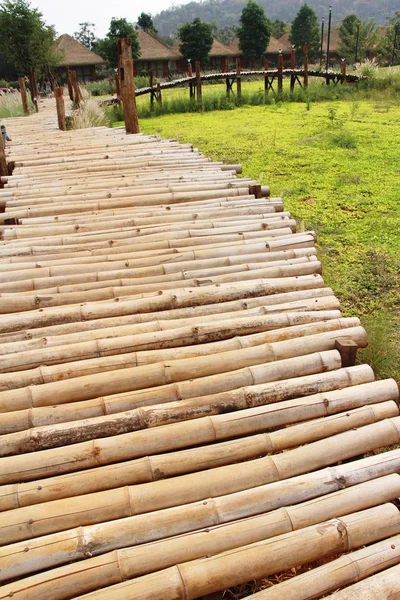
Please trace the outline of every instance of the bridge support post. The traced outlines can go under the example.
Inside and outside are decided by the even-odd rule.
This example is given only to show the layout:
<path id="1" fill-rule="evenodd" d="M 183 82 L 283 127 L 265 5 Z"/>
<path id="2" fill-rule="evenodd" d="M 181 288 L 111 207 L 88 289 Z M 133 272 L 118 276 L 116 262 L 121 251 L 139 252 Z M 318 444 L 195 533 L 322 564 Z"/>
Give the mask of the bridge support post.
<path id="1" fill-rule="evenodd" d="M 293 45 L 291 47 L 291 51 L 290 68 L 293 72 L 296 66 L 296 55 L 295 46 Z M 290 90 L 292 94 L 295 86 L 296 78 L 294 73 L 292 72 L 290 79 Z"/>
<path id="2" fill-rule="evenodd" d="M 76 70 L 71 70 L 70 73 L 73 90 L 74 102 L 77 107 L 79 107 L 82 99 Z"/>
<path id="3" fill-rule="evenodd" d="M 68 91 L 70 100 L 73 102 L 74 100 L 73 88 L 71 79 L 71 75 L 70 68 L 68 67 L 66 67 L 66 74 Z"/>
<path id="4" fill-rule="evenodd" d="M 150 96 L 150 105 L 152 111 L 154 107 L 154 100 L 153 81 L 153 71 L 151 68 L 149 71 L 149 85 L 151 89 Z"/>
<path id="5" fill-rule="evenodd" d="M 281 98 L 283 91 L 283 57 L 282 52 L 280 49 L 278 56 L 278 76 L 277 74 L 278 82 L 278 94 Z"/>
<path id="6" fill-rule="evenodd" d="M 202 97 L 202 86 L 200 68 L 200 61 L 196 61 L 195 65 L 196 83 L 196 89 L 197 101 L 201 103 Z"/>
<path id="7" fill-rule="evenodd" d="M 341 61 L 341 84 L 343 84 L 345 82 L 346 78 L 346 58 L 342 58 Z"/>
<path id="8" fill-rule="evenodd" d="M 195 96 L 195 91 L 193 81 L 189 82 L 190 99 L 193 99 Z M 188 67 L 187 76 L 189 77 L 193 77 L 193 71 L 192 64 L 190 63 L 188 63 Z"/>
<path id="9" fill-rule="evenodd" d="M 122 38 L 117 41 L 119 56 L 119 74 L 121 85 L 123 107 L 126 133 L 131 134 L 139 133 L 139 127 L 137 111 L 135 94 L 134 73 L 132 53 L 132 42 L 131 38 Z"/>
<path id="10" fill-rule="evenodd" d="M 264 78 L 264 92 L 266 96 L 268 94 L 270 85 L 269 84 L 269 79 L 268 75 L 265 75 Z M 267 60 L 265 60 L 264 65 L 264 70 L 267 71 L 268 71 L 269 67 L 269 61 Z"/>
<path id="11" fill-rule="evenodd" d="M 161 86 L 159 82 L 157 84 L 157 101 L 160 106 L 162 106 L 162 95 Z"/>
<path id="12" fill-rule="evenodd" d="M 309 63 L 308 50 L 308 46 L 306 43 L 304 46 L 304 89 L 308 89 L 309 78 L 308 73 Z"/>
<path id="13" fill-rule="evenodd" d="M 240 58 L 236 59 L 236 74 L 237 94 L 237 98 L 240 99 L 241 99 L 241 73 Z"/>
<path id="14" fill-rule="evenodd" d="M 21 97 L 22 102 L 23 110 L 25 114 L 29 114 L 30 113 L 29 108 L 28 99 L 25 82 L 24 77 L 19 77 L 19 82 Z"/>
<path id="15" fill-rule="evenodd" d="M 115 76 L 116 93 L 118 102 L 119 104 L 121 101 L 121 90 L 120 79 L 118 73 Z"/>
<path id="16" fill-rule="evenodd" d="M 7 176 L 8 174 L 8 170 L 4 146 L 1 134 L 0 137 L 0 177 L 3 176 Z"/>
<path id="17" fill-rule="evenodd" d="M 335 347 L 339 352 L 341 356 L 342 363 L 342 367 L 348 367 L 356 365 L 356 359 L 358 348 L 357 344 L 352 338 L 342 337 L 335 340 Z"/>
<path id="18" fill-rule="evenodd" d="M 36 76 L 32 67 L 30 67 L 28 71 L 28 75 L 30 86 L 30 93 L 33 105 L 34 105 L 36 113 L 37 112 L 39 112 L 38 102 L 37 97 L 38 99 L 38 93 Z"/>
<path id="19" fill-rule="evenodd" d="M 64 88 L 60 87 L 56 87 L 58 88 L 54 88 L 54 93 L 56 101 L 58 124 L 60 130 L 65 131 L 66 129 L 65 111 L 64 94 Z"/>

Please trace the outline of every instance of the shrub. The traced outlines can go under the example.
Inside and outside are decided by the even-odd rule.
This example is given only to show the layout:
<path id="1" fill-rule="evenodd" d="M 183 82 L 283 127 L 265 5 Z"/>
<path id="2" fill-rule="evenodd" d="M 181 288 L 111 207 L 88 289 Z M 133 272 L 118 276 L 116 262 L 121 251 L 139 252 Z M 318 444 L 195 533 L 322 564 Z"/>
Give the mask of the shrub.
<path id="1" fill-rule="evenodd" d="M 330 145 L 346 149 L 355 149 L 357 146 L 357 140 L 355 136 L 349 132 L 343 131 L 336 134 L 332 134 L 330 137 Z"/>
<path id="2" fill-rule="evenodd" d="M 89 97 L 82 102 L 80 107 L 72 114 L 68 122 L 68 129 L 83 129 L 93 127 L 106 126 L 110 124 L 103 108 L 95 101 Z"/>

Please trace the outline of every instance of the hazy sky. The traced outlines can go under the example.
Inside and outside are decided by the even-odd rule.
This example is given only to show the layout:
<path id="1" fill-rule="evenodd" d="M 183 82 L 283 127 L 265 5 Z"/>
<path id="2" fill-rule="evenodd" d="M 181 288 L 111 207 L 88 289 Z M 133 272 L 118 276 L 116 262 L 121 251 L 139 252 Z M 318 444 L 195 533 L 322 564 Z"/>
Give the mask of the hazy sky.
<path id="1" fill-rule="evenodd" d="M 136 22 L 138 16 L 142 11 L 150 13 L 154 15 L 161 10 L 169 7 L 173 4 L 173 0 L 137 0 L 133 1 L 121 0 L 69 0 L 66 2 L 60 2 L 60 0 L 31 0 L 31 6 L 37 8 L 42 12 L 46 22 L 55 25 L 56 29 L 59 34 L 67 33 L 72 34 L 78 29 L 78 23 L 88 21 L 95 23 L 96 27 L 96 35 L 100 37 L 105 35 L 108 29 L 109 23 L 112 17 L 124 17 L 133 22 Z M 184 4 L 184 0 L 178 2 L 178 4 Z"/>

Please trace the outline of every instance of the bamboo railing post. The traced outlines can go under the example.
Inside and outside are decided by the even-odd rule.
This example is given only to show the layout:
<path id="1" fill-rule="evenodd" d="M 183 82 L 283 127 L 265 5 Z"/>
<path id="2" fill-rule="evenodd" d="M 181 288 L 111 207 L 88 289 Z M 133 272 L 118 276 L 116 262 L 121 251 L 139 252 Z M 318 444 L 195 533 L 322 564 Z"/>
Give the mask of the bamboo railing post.
<path id="1" fill-rule="evenodd" d="M 28 99 L 27 95 L 25 82 L 24 77 L 19 77 L 19 83 L 22 102 L 23 109 L 25 114 L 29 114 L 30 113 L 29 108 Z"/>
<path id="2" fill-rule="evenodd" d="M 134 68 L 132 54 L 132 40 L 129 38 L 122 38 L 117 41 L 119 56 L 119 74 L 121 86 L 126 134 L 134 134 L 139 133 L 139 127 L 135 95 Z"/>
<path id="3" fill-rule="evenodd" d="M 193 81 L 190 81 L 189 84 L 190 99 L 192 99 L 195 97 L 195 93 Z M 188 62 L 187 76 L 190 78 L 193 77 L 193 68 L 191 62 Z"/>
<path id="4" fill-rule="evenodd" d="M 309 62 L 308 53 L 308 46 L 306 43 L 304 46 L 304 89 L 307 89 L 308 87 L 308 66 Z"/>
<path id="5" fill-rule="evenodd" d="M 150 105 L 151 111 L 154 107 L 154 99 L 153 80 L 153 71 L 151 68 L 149 71 L 149 85 L 151 89 L 150 96 Z"/>
<path id="6" fill-rule="evenodd" d="M 345 82 L 346 78 L 346 66 L 347 68 L 346 62 L 346 58 L 342 58 L 341 61 L 341 84 L 343 84 Z"/>
<path id="7" fill-rule="evenodd" d="M 157 85 L 157 101 L 160 106 L 162 106 L 162 94 L 160 82 L 158 82 Z"/>
<path id="8" fill-rule="evenodd" d="M 0 136 L 0 177 L 3 176 L 7 176 L 8 174 L 8 168 L 6 159 L 4 146 L 1 134 Z"/>
<path id="9" fill-rule="evenodd" d="M 28 75 L 30 86 L 30 91 L 32 102 L 35 108 L 35 112 L 39 112 L 37 97 L 38 99 L 38 93 L 36 77 L 34 71 L 32 67 L 31 66 L 28 70 Z"/>
<path id="10" fill-rule="evenodd" d="M 237 97 L 239 101 L 241 98 L 241 71 L 240 60 L 238 57 L 236 60 L 236 77 L 237 93 Z"/>
<path id="11" fill-rule="evenodd" d="M 66 67 L 66 75 L 67 85 L 69 97 L 72 102 L 74 102 L 74 94 L 71 76 L 71 72 L 69 67 Z"/>
<path id="12" fill-rule="evenodd" d="M 282 97 L 283 89 L 283 55 L 281 50 L 279 50 L 278 59 L 278 76 L 277 74 L 278 82 L 278 95 Z"/>
<path id="13" fill-rule="evenodd" d="M 290 68 L 293 72 L 296 66 L 296 55 L 295 46 L 293 45 L 291 47 L 291 51 Z M 290 80 L 290 89 L 291 93 L 293 92 L 295 85 L 296 77 L 295 79 L 295 74 L 292 72 Z"/>
<path id="14" fill-rule="evenodd" d="M 65 109 L 64 96 L 64 89 L 65 88 L 61 87 L 54 88 L 54 93 L 56 101 L 58 124 L 60 130 L 65 131 L 66 129 Z"/>
<path id="15" fill-rule="evenodd" d="M 202 87 L 201 76 L 200 65 L 200 61 L 196 61 L 195 66 L 196 84 L 196 88 L 197 102 L 200 103 L 202 102 Z"/>

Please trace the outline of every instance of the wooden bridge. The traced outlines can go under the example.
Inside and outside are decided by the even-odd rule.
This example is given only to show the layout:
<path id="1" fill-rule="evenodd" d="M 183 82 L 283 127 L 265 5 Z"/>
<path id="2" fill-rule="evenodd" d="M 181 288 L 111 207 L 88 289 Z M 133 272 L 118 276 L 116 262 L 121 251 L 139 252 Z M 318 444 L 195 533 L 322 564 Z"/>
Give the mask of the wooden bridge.
<path id="1" fill-rule="evenodd" d="M 331 595 L 334 600 L 399 597 L 400 589 L 400 471 L 398 387 L 393 379 L 377 381 L 369 365 L 355 363 L 357 349 L 367 344 L 366 334 L 356 317 L 344 317 L 333 291 L 324 285 L 312 231 L 296 232 L 296 223 L 278 198 L 269 197 L 269 189 L 246 177 L 238 178 L 240 167 L 211 161 L 190 145 L 141 134 L 126 136 L 123 130 L 102 128 L 68 132 L 57 131 L 54 101 L 46 101 L 45 109 L 32 117 L 7 120 L 11 143 L 7 157 L 16 163 L 12 177 L 2 177 L 0 264 L 0 600 L 170 600 L 199 598 L 278 573 L 291 573 L 282 582 L 251 595 L 252 600 L 303 600 Z"/>

